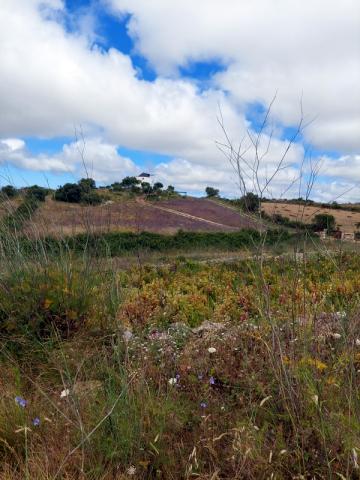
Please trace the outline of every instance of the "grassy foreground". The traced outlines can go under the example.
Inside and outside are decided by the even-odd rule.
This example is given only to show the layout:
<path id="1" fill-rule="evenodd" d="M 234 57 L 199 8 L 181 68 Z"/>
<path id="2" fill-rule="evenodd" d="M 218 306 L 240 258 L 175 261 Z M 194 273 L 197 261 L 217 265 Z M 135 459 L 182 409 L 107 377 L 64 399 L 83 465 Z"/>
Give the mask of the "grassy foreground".
<path id="1" fill-rule="evenodd" d="M 0 279 L 0 326 L 1 342 L 0 363 L 0 479 L 191 479 L 222 479 L 359 478 L 360 430 L 360 323 L 359 318 L 360 256 L 355 254 L 279 257 L 213 265 L 182 261 L 160 268 L 141 265 L 125 271 L 99 269 L 90 256 L 75 257 L 69 253 L 48 261 L 46 254 L 33 260 L 15 255 L 3 258 Z"/>

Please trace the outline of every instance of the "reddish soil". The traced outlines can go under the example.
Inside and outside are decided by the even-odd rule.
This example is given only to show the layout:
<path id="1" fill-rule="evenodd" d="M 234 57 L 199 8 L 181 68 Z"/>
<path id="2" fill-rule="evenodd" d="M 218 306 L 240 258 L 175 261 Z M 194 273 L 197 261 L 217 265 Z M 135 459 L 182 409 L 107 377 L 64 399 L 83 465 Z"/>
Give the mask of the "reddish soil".
<path id="1" fill-rule="evenodd" d="M 25 233 L 32 235 L 53 235 L 57 236 L 70 235 L 86 231 L 98 232 L 119 231 L 149 231 L 161 233 L 174 233 L 180 229 L 188 231 L 235 231 L 242 228 L 256 227 L 255 222 L 230 209 L 204 199 L 195 199 L 191 198 L 156 202 L 149 202 L 129 200 L 91 207 L 52 201 L 49 197 L 45 203 L 35 213 L 31 221 L 26 224 Z"/>

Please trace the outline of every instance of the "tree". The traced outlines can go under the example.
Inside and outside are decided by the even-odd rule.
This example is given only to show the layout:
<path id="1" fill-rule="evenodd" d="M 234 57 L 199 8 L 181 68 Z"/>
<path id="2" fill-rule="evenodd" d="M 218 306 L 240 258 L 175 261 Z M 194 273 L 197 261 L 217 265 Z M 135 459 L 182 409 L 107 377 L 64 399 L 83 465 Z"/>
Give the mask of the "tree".
<path id="1" fill-rule="evenodd" d="M 219 194 L 219 190 L 208 186 L 205 190 L 207 197 L 217 197 Z"/>
<path id="2" fill-rule="evenodd" d="M 175 190 L 174 186 L 170 185 L 168 185 L 167 190 L 167 192 L 172 193 L 176 192 L 175 191 Z"/>
<path id="3" fill-rule="evenodd" d="M 2 186 L 1 193 L 4 195 L 9 198 L 12 198 L 16 196 L 17 194 L 17 189 L 11 185 L 7 185 L 3 187 Z"/>
<path id="4" fill-rule="evenodd" d="M 260 200 L 257 194 L 252 193 L 254 192 L 249 192 L 240 198 L 240 200 L 239 205 L 242 210 L 253 213 L 258 212 L 260 204 Z"/>
<path id="5" fill-rule="evenodd" d="M 82 190 L 87 193 L 94 189 L 96 189 L 96 185 L 95 180 L 94 180 L 91 178 L 82 178 L 78 183 Z"/>
<path id="6" fill-rule="evenodd" d="M 79 184 L 71 183 L 67 183 L 60 187 L 55 191 L 55 200 L 72 203 L 80 203 L 83 190 L 82 189 Z"/>
<path id="7" fill-rule="evenodd" d="M 124 178 L 121 183 L 122 187 L 126 189 L 130 189 L 135 186 L 136 186 L 140 183 L 138 179 L 136 177 L 132 176 L 128 176 Z"/>
<path id="8" fill-rule="evenodd" d="M 44 202 L 48 191 L 46 188 L 41 187 L 37 185 L 33 185 L 33 186 L 27 188 L 26 191 L 26 196 L 29 198 L 33 198 L 39 201 L 40 201 Z"/>
<path id="9" fill-rule="evenodd" d="M 157 192 L 163 189 L 164 185 L 160 182 L 156 182 L 155 184 L 154 182 L 153 189 L 153 190 Z"/>
<path id="10" fill-rule="evenodd" d="M 327 230 L 328 233 L 334 230 L 335 228 L 335 218 L 333 215 L 325 214 L 319 214 L 315 216 L 314 220 L 313 227 L 315 231 Z"/>
<path id="11" fill-rule="evenodd" d="M 141 186 L 142 190 L 143 193 L 147 194 L 151 194 L 153 192 L 153 188 L 151 187 L 150 183 L 146 182 L 142 182 Z"/>

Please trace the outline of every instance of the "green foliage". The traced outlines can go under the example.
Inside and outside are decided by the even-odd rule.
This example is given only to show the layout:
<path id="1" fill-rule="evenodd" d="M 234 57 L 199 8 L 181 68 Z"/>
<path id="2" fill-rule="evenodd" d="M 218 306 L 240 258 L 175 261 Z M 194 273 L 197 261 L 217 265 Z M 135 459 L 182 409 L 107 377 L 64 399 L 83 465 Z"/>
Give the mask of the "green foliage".
<path id="1" fill-rule="evenodd" d="M 26 221 L 30 220 L 33 214 L 39 206 L 39 203 L 36 196 L 30 195 L 26 195 L 22 203 L 18 206 L 14 212 L 7 215 L 2 219 L 1 224 L 1 228 L 0 237 L 5 238 L 7 234 L 12 232 L 21 230 L 23 225 Z"/>
<path id="2" fill-rule="evenodd" d="M 219 190 L 208 186 L 207 188 L 206 186 L 205 192 L 208 198 L 209 197 L 215 197 L 219 196 Z"/>
<path id="3" fill-rule="evenodd" d="M 72 203 L 84 203 L 90 205 L 97 205 L 102 203 L 102 197 L 95 191 L 96 185 L 94 180 L 90 178 L 85 178 L 80 180 L 77 184 L 73 183 L 67 183 L 60 187 L 55 191 L 55 200 L 60 201 Z"/>
<path id="4" fill-rule="evenodd" d="M 260 204 L 260 200 L 258 196 L 252 192 L 248 192 L 247 194 L 240 198 L 238 204 L 242 210 L 249 212 L 254 213 L 258 212 Z"/>
<path id="5" fill-rule="evenodd" d="M 78 184 L 84 192 L 88 193 L 96 188 L 96 184 L 94 179 L 90 178 L 82 178 L 78 183 Z"/>
<path id="6" fill-rule="evenodd" d="M 6 198 L 14 198 L 18 193 L 17 189 L 11 185 L 7 185 L 1 188 L 1 196 L 5 197 Z"/>
<path id="7" fill-rule="evenodd" d="M 329 233 L 335 229 L 335 218 L 333 215 L 325 214 L 319 214 L 315 216 L 314 220 L 313 227 L 315 231 L 318 231 L 326 229 Z"/>
<path id="8" fill-rule="evenodd" d="M 32 198 L 38 201 L 44 202 L 47 194 L 48 194 L 48 189 L 41 187 L 37 185 L 32 185 L 34 186 L 28 187 L 25 190 L 27 199 L 28 198 Z"/>
<path id="9" fill-rule="evenodd" d="M 80 185 L 73 183 L 67 183 L 55 190 L 55 200 L 64 202 L 75 203 L 80 203 L 81 199 L 82 192 L 83 192 L 80 186 Z"/>
<path id="10" fill-rule="evenodd" d="M 59 240 L 50 237 L 43 240 L 42 249 L 50 254 L 57 255 L 64 251 L 70 250 L 79 253 L 87 252 L 92 255 L 99 256 L 115 256 L 123 255 L 128 252 L 136 252 L 140 250 L 161 252 L 181 250 L 189 251 L 195 249 L 202 249 L 234 250 L 247 247 L 251 248 L 263 238 L 258 231 L 244 229 L 236 232 L 192 232 L 180 231 L 174 235 L 166 235 L 149 232 L 134 233 L 130 232 L 113 232 L 93 235 L 81 234 Z M 271 230 L 265 234 L 265 244 L 270 246 L 283 242 L 288 242 L 294 237 L 285 230 Z M 30 255 L 36 246 L 36 242 L 26 238 L 21 238 L 18 242 L 19 247 L 25 255 Z"/>

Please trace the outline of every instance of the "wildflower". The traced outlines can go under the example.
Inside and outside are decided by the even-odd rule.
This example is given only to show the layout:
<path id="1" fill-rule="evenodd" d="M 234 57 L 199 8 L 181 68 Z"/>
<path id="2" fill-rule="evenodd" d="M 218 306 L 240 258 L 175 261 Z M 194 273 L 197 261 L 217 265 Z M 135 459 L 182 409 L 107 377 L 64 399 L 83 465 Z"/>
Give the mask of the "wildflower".
<path id="1" fill-rule="evenodd" d="M 341 338 L 341 334 L 337 333 L 333 333 L 332 336 L 334 339 L 340 339 Z"/>
<path id="2" fill-rule="evenodd" d="M 168 381 L 169 385 L 173 386 L 174 385 L 177 383 L 177 378 L 173 377 L 175 378 L 170 378 Z"/>
<path id="3" fill-rule="evenodd" d="M 210 347 L 209 346 L 208 351 L 210 354 L 215 353 L 216 353 L 216 348 L 212 347 Z"/>
<path id="4" fill-rule="evenodd" d="M 357 347 L 358 345 L 360 348 L 360 339 L 356 339 L 355 343 Z"/>
<path id="5" fill-rule="evenodd" d="M 213 376 L 211 376 L 209 380 L 210 385 L 214 385 L 215 384 L 215 380 Z"/>
<path id="6" fill-rule="evenodd" d="M 62 390 L 60 396 L 61 398 L 65 398 L 66 397 L 70 394 L 70 390 L 66 388 L 67 389 Z"/>
<path id="7" fill-rule="evenodd" d="M 287 451 L 288 450 L 284 449 L 280 451 L 280 455 L 283 455 L 287 453 Z"/>
<path id="8" fill-rule="evenodd" d="M 126 473 L 130 476 L 132 476 L 136 474 L 136 467 L 133 465 L 132 465 L 127 469 Z"/>
<path id="9" fill-rule="evenodd" d="M 180 379 L 180 374 L 176 374 L 175 377 L 177 381 L 178 383 Z"/>
<path id="10" fill-rule="evenodd" d="M 319 400 L 318 394 L 317 396 L 316 394 L 312 396 L 312 399 L 316 406 L 318 406 Z"/>
<path id="11" fill-rule="evenodd" d="M 38 426 L 40 425 L 40 421 L 39 417 L 35 417 L 37 418 L 34 418 L 32 422 L 34 426 Z"/>
<path id="12" fill-rule="evenodd" d="M 356 450 L 354 447 L 352 450 L 352 457 L 354 465 L 355 470 L 356 469 L 359 469 L 358 459 L 358 455 Z"/>
<path id="13" fill-rule="evenodd" d="M 200 405 L 201 408 L 207 408 L 207 403 L 203 402 L 201 402 Z"/>
<path id="14" fill-rule="evenodd" d="M 23 398 L 19 396 L 16 396 L 15 398 L 15 402 L 20 406 L 23 408 L 25 408 L 27 403 L 27 401 Z"/>
<path id="15" fill-rule="evenodd" d="M 128 342 L 133 336 L 132 332 L 129 330 L 125 330 L 123 333 L 123 338 L 125 342 Z"/>

